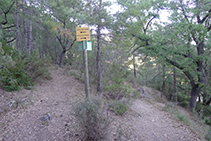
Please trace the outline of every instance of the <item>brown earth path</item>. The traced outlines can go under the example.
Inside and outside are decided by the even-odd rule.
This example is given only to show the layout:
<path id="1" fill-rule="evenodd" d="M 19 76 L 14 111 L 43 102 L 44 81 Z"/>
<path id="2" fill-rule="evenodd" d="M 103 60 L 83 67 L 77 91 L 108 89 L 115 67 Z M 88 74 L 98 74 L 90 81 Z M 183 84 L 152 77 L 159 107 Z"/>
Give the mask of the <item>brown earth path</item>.
<path id="1" fill-rule="evenodd" d="M 72 105 L 77 101 L 84 100 L 84 85 L 72 76 L 67 76 L 64 69 L 58 68 L 51 71 L 53 79 L 36 86 L 33 90 L 24 90 L 19 92 L 19 94 L 23 93 L 31 97 L 33 104 L 25 108 L 17 108 L 4 114 L 0 115 L 0 140 L 3 141 L 64 141 L 68 140 L 73 141 L 82 140 L 83 135 L 72 113 Z M 144 99 L 135 99 L 130 110 L 122 117 L 109 112 L 111 123 L 108 139 L 106 140 L 127 141 L 195 141 L 204 140 L 199 138 L 194 134 L 192 133 L 188 127 L 174 120 L 168 113 L 163 111 L 153 104 Z M 156 103 L 159 105 L 164 106 L 160 103 Z"/>

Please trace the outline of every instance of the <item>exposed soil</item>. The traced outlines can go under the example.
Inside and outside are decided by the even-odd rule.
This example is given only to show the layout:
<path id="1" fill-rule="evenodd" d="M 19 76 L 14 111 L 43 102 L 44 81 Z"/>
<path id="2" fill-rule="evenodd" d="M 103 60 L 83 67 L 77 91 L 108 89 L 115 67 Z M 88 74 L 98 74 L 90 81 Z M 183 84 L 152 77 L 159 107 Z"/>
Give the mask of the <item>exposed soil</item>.
<path id="1" fill-rule="evenodd" d="M 84 85 L 80 81 L 75 79 L 73 76 L 69 76 L 65 74 L 65 70 L 60 68 L 56 69 L 55 68 L 51 71 L 53 79 L 50 80 L 38 85 L 31 90 L 23 90 L 18 92 L 10 93 L 0 90 L 0 140 L 13 141 L 63 141 L 68 140 L 73 141 L 82 140 L 83 134 L 73 114 L 73 105 L 78 101 L 83 100 L 85 96 L 84 91 Z M 177 121 L 168 113 L 163 111 L 162 109 L 165 105 L 156 101 L 152 98 L 150 102 L 149 97 L 147 98 L 135 99 L 129 111 L 124 116 L 118 116 L 111 112 L 107 112 L 111 121 L 109 135 L 107 140 L 136 141 L 200 141 L 205 139 L 192 133 L 188 126 Z"/>

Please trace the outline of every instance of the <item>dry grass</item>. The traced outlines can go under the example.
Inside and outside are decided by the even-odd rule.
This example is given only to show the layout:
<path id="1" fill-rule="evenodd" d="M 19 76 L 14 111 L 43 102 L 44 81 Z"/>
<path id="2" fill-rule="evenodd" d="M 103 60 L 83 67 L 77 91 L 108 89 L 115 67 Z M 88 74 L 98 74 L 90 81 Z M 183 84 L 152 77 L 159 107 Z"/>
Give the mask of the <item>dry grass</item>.
<path id="1" fill-rule="evenodd" d="M 174 119 L 179 121 L 185 124 L 189 127 L 191 131 L 199 137 L 203 139 L 205 139 L 206 134 L 208 133 L 209 127 L 209 126 L 205 124 L 203 120 L 195 113 L 190 112 L 186 109 L 183 108 L 179 106 L 175 106 L 173 103 L 169 102 L 168 103 L 163 109 L 165 111 L 171 114 Z"/>

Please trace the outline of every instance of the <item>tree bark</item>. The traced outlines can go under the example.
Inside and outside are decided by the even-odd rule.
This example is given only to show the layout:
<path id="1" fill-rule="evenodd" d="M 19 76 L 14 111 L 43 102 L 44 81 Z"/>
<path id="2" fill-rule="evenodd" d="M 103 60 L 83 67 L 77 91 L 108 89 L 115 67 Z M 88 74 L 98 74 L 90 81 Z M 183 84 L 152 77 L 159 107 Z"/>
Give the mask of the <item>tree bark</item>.
<path id="1" fill-rule="evenodd" d="M 177 95 L 177 79 L 176 81 L 177 76 L 175 67 L 174 66 L 173 70 L 174 84 L 174 94 L 175 102 L 176 106 L 178 102 Z"/>
<path id="2" fill-rule="evenodd" d="M 24 49 L 22 50 L 28 50 L 28 42 L 27 38 L 28 40 L 27 31 L 27 25 L 26 20 L 27 19 L 23 18 L 23 23 L 24 33 L 23 31 L 24 35 Z M 25 4 L 25 0 L 22 0 L 22 12 L 25 18 L 26 13 Z"/>
<path id="3" fill-rule="evenodd" d="M 20 39 L 21 35 L 20 37 L 19 24 L 19 19 L 18 15 L 19 9 L 19 5 L 18 0 L 16 0 L 16 47 L 19 51 L 20 49 L 20 41 L 21 41 Z"/>
<path id="4" fill-rule="evenodd" d="M 100 44 L 101 36 L 101 20 L 100 16 L 101 18 L 101 14 L 100 11 L 101 13 L 101 8 L 102 0 L 100 0 L 99 10 L 98 15 L 99 13 L 99 24 L 97 28 L 97 69 L 98 79 L 97 92 L 102 92 L 102 78 L 101 63 L 101 48 Z"/>
<path id="5" fill-rule="evenodd" d="M 159 77 L 158 75 L 159 79 L 159 89 L 161 93 L 161 95 L 160 95 L 162 99 L 163 94 L 162 90 L 162 86 L 161 73 L 161 67 L 159 63 L 158 65 L 158 69 Z"/>
<path id="6" fill-rule="evenodd" d="M 203 70 L 203 61 L 202 59 L 198 59 L 197 64 L 198 79 L 197 84 L 193 82 L 195 81 L 193 79 L 191 85 L 192 86 L 191 95 L 191 99 L 190 97 L 188 106 L 189 110 L 193 111 L 195 110 L 197 98 L 199 95 L 203 86 L 206 82 L 205 80 L 206 76 L 206 75 Z M 198 56 L 202 56 L 204 52 L 204 40 L 203 38 L 200 42 L 196 42 L 197 46 L 197 50 Z"/>
<path id="7" fill-rule="evenodd" d="M 63 50 L 61 54 L 60 59 L 59 66 L 61 67 L 63 64 L 66 51 L 67 50 Z"/>
<path id="8" fill-rule="evenodd" d="M 58 51 L 57 46 L 55 46 L 55 50 L 56 60 L 55 58 L 56 64 L 59 64 L 59 58 L 58 60 L 59 56 L 59 55 Z"/>
<path id="9" fill-rule="evenodd" d="M 133 55 L 133 61 L 134 73 L 134 78 L 137 78 L 136 73 L 135 58 L 135 55 Z"/>
<path id="10" fill-rule="evenodd" d="M 198 84 L 194 84 L 196 85 L 192 86 L 191 92 L 191 96 L 189 100 L 188 109 L 192 111 L 195 110 L 197 97 L 198 97 L 201 91 L 201 89 Z"/>
<path id="11" fill-rule="evenodd" d="M 31 55 L 32 41 L 32 20 L 29 20 L 29 33 L 28 46 L 28 51 L 29 57 Z M 30 9 L 30 13 L 29 14 L 31 18 L 32 16 L 32 9 Z"/>
<path id="12" fill-rule="evenodd" d="M 147 72 L 145 76 L 146 82 L 145 81 L 146 84 L 144 85 L 148 86 L 148 77 Z"/>

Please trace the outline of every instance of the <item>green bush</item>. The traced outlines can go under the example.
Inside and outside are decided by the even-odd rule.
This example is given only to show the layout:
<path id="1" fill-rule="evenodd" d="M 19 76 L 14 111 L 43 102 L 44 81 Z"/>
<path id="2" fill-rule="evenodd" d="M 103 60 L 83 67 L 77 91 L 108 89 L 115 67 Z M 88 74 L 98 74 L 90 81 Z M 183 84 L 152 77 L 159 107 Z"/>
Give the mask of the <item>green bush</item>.
<path id="1" fill-rule="evenodd" d="M 189 99 L 189 95 L 181 94 L 183 93 L 178 92 L 177 101 L 181 104 L 179 105 L 185 108 L 189 107 L 188 106 Z"/>
<path id="2" fill-rule="evenodd" d="M 91 141 L 91 140 L 95 141 L 105 139 L 107 131 L 108 125 L 108 121 L 104 116 L 102 109 L 102 104 L 100 100 L 95 98 L 91 98 L 90 100 L 87 100 L 79 103 L 75 106 L 74 107 L 75 114 L 74 114 L 76 118 L 79 122 L 85 134 L 85 140 Z"/>
<path id="3" fill-rule="evenodd" d="M 211 114 L 211 106 L 209 105 L 207 106 L 205 106 L 203 110 L 203 116 L 205 117 L 209 117 Z"/>
<path id="4" fill-rule="evenodd" d="M 190 124 L 190 121 L 186 115 L 184 115 L 178 111 L 177 114 L 178 119 L 184 123 L 188 125 Z"/>
<path id="5" fill-rule="evenodd" d="M 39 53 L 35 51 L 36 52 L 33 52 L 31 56 L 32 56 L 28 62 L 27 67 L 27 71 L 33 80 L 34 81 L 39 81 L 41 79 L 48 79 L 46 80 L 52 79 L 50 72 L 48 70 L 49 65 L 50 67 L 51 61 L 49 58 L 41 58 L 39 57 Z"/>
<path id="6" fill-rule="evenodd" d="M 107 73 L 105 74 L 106 76 L 103 81 L 104 90 L 108 92 L 109 97 L 114 100 L 118 100 L 124 97 L 129 97 L 130 95 L 133 91 L 131 86 L 129 85 L 125 85 L 125 82 L 127 82 L 127 73 L 130 73 L 125 69 L 124 69 L 120 66 L 116 64 L 112 64 L 109 69 Z"/>
<path id="7" fill-rule="evenodd" d="M 210 126 L 211 126 L 211 115 L 210 117 L 211 113 L 211 106 L 209 105 L 203 105 L 203 103 L 199 103 L 199 101 L 196 106 L 196 112 L 200 114 L 200 116 L 204 119 L 205 123 L 206 124 Z"/>
<path id="8" fill-rule="evenodd" d="M 211 141 L 211 126 L 208 132 L 205 137 L 207 140 Z"/>
<path id="9" fill-rule="evenodd" d="M 0 83 L 2 87 L 3 88 L 7 91 L 15 91 L 19 89 L 19 85 L 20 86 L 26 87 L 31 86 L 33 85 L 33 81 L 32 80 L 28 75 L 26 71 L 24 69 L 24 63 L 22 62 L 17 62 L 15 66 L 13 67 L 6 68 L 5 66 L 5 68 L 0 70 L 0 74 L 2 77 L 0 81 Z"/>
<path id="10" fill-rule="evenodd" d="M 23 87 L 28 89 L 35 84 L 36 81 L 40 79 L 51 79 L 51 76 L 48 70 L 48 67 L 50 63 L 49 59 L 46 58 L 40 59 L 38 53 L 36 53 L 32 54 L 32 57 L 27 59 L 26 56 L 25 56 L 18 51 L 16 50 L 12 50 L 13 54 L 11 56 L 11 60 L 12 58 L 13 65 L 9 64 L 1 64 L 0 67 L 0 87 L 1 87 L 7 91 L 15 91 L 20 89 L 20 87 Z"/>
<path id="11" fill-rule="evenodd" d="M 115 103 L 110 107 L 110 110 L 117 114 L 117 115 L 121 115 L 122 116 L 123 115 L 128 111 L 128 107 L 126 102 L 125 101 L 121 102 L 119 101 Z"/>

